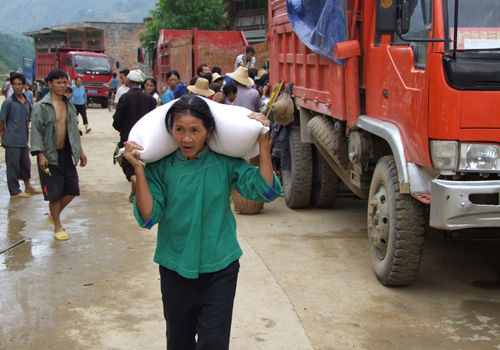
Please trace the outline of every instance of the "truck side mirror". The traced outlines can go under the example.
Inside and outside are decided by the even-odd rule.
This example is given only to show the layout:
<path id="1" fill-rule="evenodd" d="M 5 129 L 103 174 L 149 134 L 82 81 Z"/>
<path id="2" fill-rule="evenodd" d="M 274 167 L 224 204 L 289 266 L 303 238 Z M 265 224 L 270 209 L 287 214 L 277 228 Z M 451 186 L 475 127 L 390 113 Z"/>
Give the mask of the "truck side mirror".
<path id="1" fill-rule="evenodd" d="M 116 63 L 116 69 L 119 69 L 120 67 L 120 62 L 118 61 L 116 61 L 115 65 Z"/>
<path id="2" fill-rule="evenodd" d="M 396 31 L 399 31 L 399 34 L 406 34 L 410 28 L 410 19 L 414 9 L 417 4 L 418 0 L 377 0 L 376 17 L 376 30 L 383 34 L 391 34 Z"/>
<path id="3" fill-rule="evenodd" d="M 417 1 L 413 0 L 402 0 L 401 5 L 401 9 L 400 28 L 400 34 L 407 34 L 410 28 L 410 19 L 413 12 L 417 3 Z"/>
<path id="4" fill-rule="evenodd" d="M 376 31 L 385 34 L 391 34 L 397 30 L 397 0 L 377 0 L 376 5 Z"/>

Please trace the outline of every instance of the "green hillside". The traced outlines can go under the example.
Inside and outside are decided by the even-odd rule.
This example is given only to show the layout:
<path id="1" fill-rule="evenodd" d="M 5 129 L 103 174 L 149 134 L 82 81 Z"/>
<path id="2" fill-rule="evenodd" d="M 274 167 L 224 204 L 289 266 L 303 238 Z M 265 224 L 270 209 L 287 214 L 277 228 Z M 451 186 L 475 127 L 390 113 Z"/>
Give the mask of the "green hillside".
<path id="1" fill-rule="evenodd" d="M 6 74 L 12 71 L 20 70 L 22 69 L 23 57 L 27 57 L 34 58 L 34 46 L 32 38 L 22 39 L 6 34 L 0 34 L 0 74 Z"/>

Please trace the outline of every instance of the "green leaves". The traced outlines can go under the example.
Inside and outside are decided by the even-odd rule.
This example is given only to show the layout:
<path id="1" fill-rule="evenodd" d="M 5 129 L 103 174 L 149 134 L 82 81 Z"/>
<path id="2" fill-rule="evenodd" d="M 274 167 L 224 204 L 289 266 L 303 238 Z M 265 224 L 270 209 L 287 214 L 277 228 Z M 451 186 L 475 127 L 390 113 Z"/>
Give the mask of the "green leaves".
<path id="1" fill-rule="evenodd" d="M 195 27 L 201 30 L 224 30 L 224 26 L 230 23 L 226 17 L 226 4 L 221 0 L 192 0 L 188 1 L 178 0 L 160 0 L 157 5 L 156 9 L 151 11 L 152 21 L 146 24 L 146 31 L 139 35 L 142 45 L 152 51 L 154 48 L 158 39 L 160 29 L 191 29 Z"/>

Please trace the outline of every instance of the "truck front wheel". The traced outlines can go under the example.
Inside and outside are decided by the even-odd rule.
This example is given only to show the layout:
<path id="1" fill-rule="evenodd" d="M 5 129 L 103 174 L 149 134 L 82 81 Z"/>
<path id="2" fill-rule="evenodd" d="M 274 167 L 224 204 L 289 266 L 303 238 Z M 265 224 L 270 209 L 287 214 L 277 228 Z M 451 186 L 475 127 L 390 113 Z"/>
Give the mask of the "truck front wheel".
<path id="1" fill-rule="evenodd" d="M 397 169 L 393 156 L 384 156 L 377 163 L 371 183 L 368 201 L 368 213 L 367 217 L 369 249 L 376 276 L 383 285 L 390 286 L 400 286 L 412 283 L 416 277 L 423 254 L 424 230 L 424 205 L 409 195 L 400 193 Z"/>
<path id="2" fill-rule="evenodd" d="M 300 130 L 294 126 L 290 132 L 289 141 L 290 170 L 283 170 L 282 173 L 283 186 L 286 204 L 291 209 L 305 208 L 310 205 L 312 184 L 312 157 L 311 144 L 305 143 L 301 143 Z"/>

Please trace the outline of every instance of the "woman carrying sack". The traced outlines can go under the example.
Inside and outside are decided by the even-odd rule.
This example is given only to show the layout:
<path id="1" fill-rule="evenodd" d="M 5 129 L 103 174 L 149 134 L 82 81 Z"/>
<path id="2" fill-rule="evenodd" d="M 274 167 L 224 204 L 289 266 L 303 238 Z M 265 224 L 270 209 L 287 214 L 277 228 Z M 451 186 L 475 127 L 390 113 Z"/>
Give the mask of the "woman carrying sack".
<path id="1" fill-rule="evenodd" d="M 134 214 L 140 226 L 150 228 L 158 222 L 158 238 L 154 260 L 159 264 L 164 315 L 167 323 L 167 346 L 168 350 L 185 349 L 228 349 L 236 284 L 242 252 L 236 237 L 236 223 L 230 205 L 231 188 L 235 187 L 247 199 L 269 202 L 281 195 L 281 187 L 272 169 L 268 132 L 257 137 L 261 155 L 258 169 L 241 158 L 230 157 L 214 152 L 208 147 L 207 141 L 215 131 L 215 122 L 208 105 L 202 98 L 192 94 L 181 98 L 170 107 L 165 118 L 165 127 L 179 145 L 175 152 L 145 166 L 139 157 L 142 147 L 133 141 L 126 142 L 124 156 L 134 168 L 137 179 L 136 197 L 134 203 Z M 261 114 L 252 114 L 248 116 L 266 125 L 270 122 Z"/>

